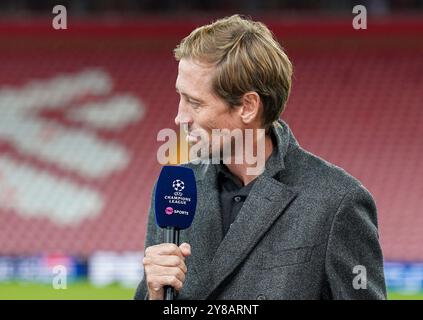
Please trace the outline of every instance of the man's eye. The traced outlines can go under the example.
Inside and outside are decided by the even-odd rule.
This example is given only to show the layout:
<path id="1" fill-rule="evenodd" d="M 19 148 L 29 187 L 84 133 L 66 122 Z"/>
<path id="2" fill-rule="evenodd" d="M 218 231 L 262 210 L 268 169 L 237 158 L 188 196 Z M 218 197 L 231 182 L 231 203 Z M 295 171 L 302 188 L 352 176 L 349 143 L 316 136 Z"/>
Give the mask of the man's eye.
<path id="1" fill-rule="evenodd" d="M 190 105 L 194 108 L 195 108 L 195 109 L 200 107 L 200 104 L 196 102 L 189 101 Z"/>

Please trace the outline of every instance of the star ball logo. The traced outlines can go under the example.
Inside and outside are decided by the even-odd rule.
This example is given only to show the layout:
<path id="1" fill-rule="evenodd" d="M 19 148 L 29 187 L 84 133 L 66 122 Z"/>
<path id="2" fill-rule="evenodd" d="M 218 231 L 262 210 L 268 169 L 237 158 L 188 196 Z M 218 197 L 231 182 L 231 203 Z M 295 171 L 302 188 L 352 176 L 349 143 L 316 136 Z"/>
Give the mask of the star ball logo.
<path id="1" fill-rule="evenodd" d="M 175 191 L 179 192 L 183 191 L 185 186 L 184 187 L 184 182 L 178 179 L 177 179 L 173 181 L 172 186 L 173 187 Z"/>

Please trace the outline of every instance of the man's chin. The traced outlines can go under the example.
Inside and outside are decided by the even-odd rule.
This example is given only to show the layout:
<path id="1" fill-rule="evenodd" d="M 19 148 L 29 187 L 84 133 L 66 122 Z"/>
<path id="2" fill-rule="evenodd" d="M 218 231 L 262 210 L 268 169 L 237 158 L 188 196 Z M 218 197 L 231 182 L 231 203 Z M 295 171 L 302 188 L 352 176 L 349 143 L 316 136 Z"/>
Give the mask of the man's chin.
<path id="1" fill-rule="evenodd" d="M 210 145 L 204 144 L 203 144 L 200 139 L 199 141 L 190 143 L 189 141 L 190 153 L 190 161 L 192 161 L 204 163 L 209 163 L 211 160 L 213 156 Z M 195 147 L 195 149 L 192 148 Z"/>

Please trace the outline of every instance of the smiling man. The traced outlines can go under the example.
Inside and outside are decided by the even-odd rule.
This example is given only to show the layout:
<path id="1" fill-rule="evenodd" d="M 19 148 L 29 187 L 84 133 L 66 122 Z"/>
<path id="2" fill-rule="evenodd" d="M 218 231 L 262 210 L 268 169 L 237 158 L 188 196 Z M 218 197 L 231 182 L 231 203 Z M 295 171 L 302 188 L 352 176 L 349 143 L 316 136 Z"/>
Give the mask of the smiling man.
<path id="1" fill-rule="evenodd" d="M 194 170 L 197 182 L 198 198 L 197 212 L 191 228 L 181 231 L 181 246 L 163 243 L 163 231 L 155 225 L 154 202 L 150 207 L 144 263 L 145 276 L 137 290 L 136 299 L 163 299 L 164 286 L 173 286 L 178 293 L 177 299 L 385 299 L 386 293 L 383 270 L 383 258 L 378 239 L 376 207 L 371 195 L 361 183 L 342 169 L 308 152 L 300 147 L 288 125 L 280 119 L 289 96 L 291 86 L 292 66 L 286 54 L 264 24 L 235 15 L 196 29 L 179 44 L 174 54 L 179 63 L 176 89 L 181 98 L 175 124 L 186 126 L 190 143 L 202 143 L 201 134 L 211 137 L 215 129 L 254 131 L 252 142 L 254 151 L 263 150 L 264 166 L 256 175 L 248 172 L 252 165 L 249 161 L 224 161 L 235 159 L 234 154 L 216 164 L 203 161 L 198 164 L 185 164 Z M 207 147 L 209 159 L 215 157 L 214 149 L 221 156 L 226 144 L 220 140 L 204 139 L 213 142 Z M 225 143 L 235 145 L 231 136 Z"/>

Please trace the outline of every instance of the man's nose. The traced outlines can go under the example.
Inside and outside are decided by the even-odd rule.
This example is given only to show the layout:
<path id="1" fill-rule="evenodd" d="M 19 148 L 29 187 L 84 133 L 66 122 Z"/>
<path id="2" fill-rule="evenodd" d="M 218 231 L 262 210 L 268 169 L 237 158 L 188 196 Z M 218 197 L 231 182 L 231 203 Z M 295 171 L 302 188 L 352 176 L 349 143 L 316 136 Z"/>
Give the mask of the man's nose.
<path id="1" fill-rule="evenodd" d="M 186 124 L 190 125 L 192 122 L 193 121 L 191 116 L 190 116 L 189 112 L 186 111 L 180 103 L 178 110 L 178 113 L 176 117 L 175 118 L 175 123 L 178 127 L 179 126 L 182 124 Z"/>

